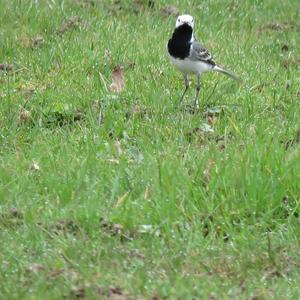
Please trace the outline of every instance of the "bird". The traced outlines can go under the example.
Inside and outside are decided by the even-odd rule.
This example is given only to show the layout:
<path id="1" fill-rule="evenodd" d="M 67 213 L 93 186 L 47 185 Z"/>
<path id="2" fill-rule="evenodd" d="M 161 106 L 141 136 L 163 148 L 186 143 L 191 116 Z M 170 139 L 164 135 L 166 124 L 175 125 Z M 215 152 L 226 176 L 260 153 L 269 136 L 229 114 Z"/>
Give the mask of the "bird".
<path id="1" fill-rule="evenodd" d="M 197 41 L 194 35 L 194 18 L 190 15 L 184 14 L 177 17 L 174 31 L 167 44 L 167 49 L 171 63 L 183 74 L 185 89 L 180 99 L 181 103 L 189 87 L 188 75 L 192 74 L 196 75 L 197 80 L 196 93 L 194 103 L 195 108 L 199 107 L 198 102 L 198 98 L 201 87 L 201 74 L 211 71 L 216 71 L 224 74 L 239 82 L 241 79 L 231 72 L 217 65 L 209 51 L 201 42 Z"/>

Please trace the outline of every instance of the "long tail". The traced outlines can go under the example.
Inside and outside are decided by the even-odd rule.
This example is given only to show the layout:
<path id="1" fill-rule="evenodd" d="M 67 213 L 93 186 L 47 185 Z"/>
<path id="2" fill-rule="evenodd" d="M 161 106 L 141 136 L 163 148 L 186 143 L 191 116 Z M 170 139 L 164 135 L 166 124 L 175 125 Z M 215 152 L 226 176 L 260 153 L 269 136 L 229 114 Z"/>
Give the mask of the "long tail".
<path id="1" fill-rule="evenodd" d="M 241 78 L 240 78 L 231 72 L 224 69 L 216 65 L 215 66 L 213 69 L 213 70 L 224 74 L 228 76 L 237 81 L 242 82 Z"/>

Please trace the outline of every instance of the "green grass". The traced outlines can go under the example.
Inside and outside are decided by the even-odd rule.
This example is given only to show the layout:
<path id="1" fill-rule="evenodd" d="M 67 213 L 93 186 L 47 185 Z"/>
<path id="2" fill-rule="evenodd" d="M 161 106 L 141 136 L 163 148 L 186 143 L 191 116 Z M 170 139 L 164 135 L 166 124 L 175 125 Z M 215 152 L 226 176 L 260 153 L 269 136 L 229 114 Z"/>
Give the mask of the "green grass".
<path id="1" fill-rule="evenodd" d="M 13 69 L 0 71 L 0 299 L 143 299 L 226 299 L 300 299 L 300 246 L 299 242 L 300 164 L 299 132 L 300 124 L 300 75 L 299 0 L 288 0 L 283 4 L 280 0 L 254 1 L 184 1 L 156 1 L 153 8 L 132 1 L 65 1 L 32 1 L 2 0 L 0 12 L 0 64 L 11 64 Z M 195 81 L 187 95 L 183 106 L 177 102 L 184 88 L 181 76 L 169 63 L 165 47 L 174 27 L 176 16 L 162 16 L 161 7 L 172 4 L 181 12 L 194 14 L 196 25 L 196 35 L 211 50 L 217 62 L 227 67 L 243 78 L 243 84 L 239 85 L 220 74 L 204 74 L 199 111 L 192 115 L 182 107 L 193 101 Z M 124 66 L 125 88 L 119 95 L 109 91 L 112 70 L 119 65 Z"/>

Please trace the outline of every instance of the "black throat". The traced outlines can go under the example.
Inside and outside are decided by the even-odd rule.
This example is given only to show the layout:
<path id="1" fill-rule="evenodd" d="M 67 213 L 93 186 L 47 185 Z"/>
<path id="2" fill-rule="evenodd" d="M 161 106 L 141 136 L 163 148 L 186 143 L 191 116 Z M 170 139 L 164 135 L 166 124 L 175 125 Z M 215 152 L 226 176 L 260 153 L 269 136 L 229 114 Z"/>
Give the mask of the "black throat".
<path id="1" fill-rule="evenodd" d="M 175 29 L 171 38 L 168 43 L 168 51 L 170 55 L 176 58 L 183 59 L 189 56 L 191 40 L 193 31 L 193 28 L 187 24 L 183 24 Z"/>

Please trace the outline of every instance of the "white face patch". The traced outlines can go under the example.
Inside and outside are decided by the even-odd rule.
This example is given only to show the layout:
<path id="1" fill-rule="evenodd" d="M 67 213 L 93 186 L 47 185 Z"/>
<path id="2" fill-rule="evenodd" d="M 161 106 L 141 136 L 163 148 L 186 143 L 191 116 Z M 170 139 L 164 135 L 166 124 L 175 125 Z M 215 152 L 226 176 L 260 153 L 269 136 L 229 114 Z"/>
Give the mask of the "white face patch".
<path id="1" fill-rule="evenodd" d="M 194 26 L 194 20 L 192 16 L 188 15 L 181 15 L 177 18 L 176 23 L 176 28 L 184 24 L 187 24 L 193 28 Z"/>

